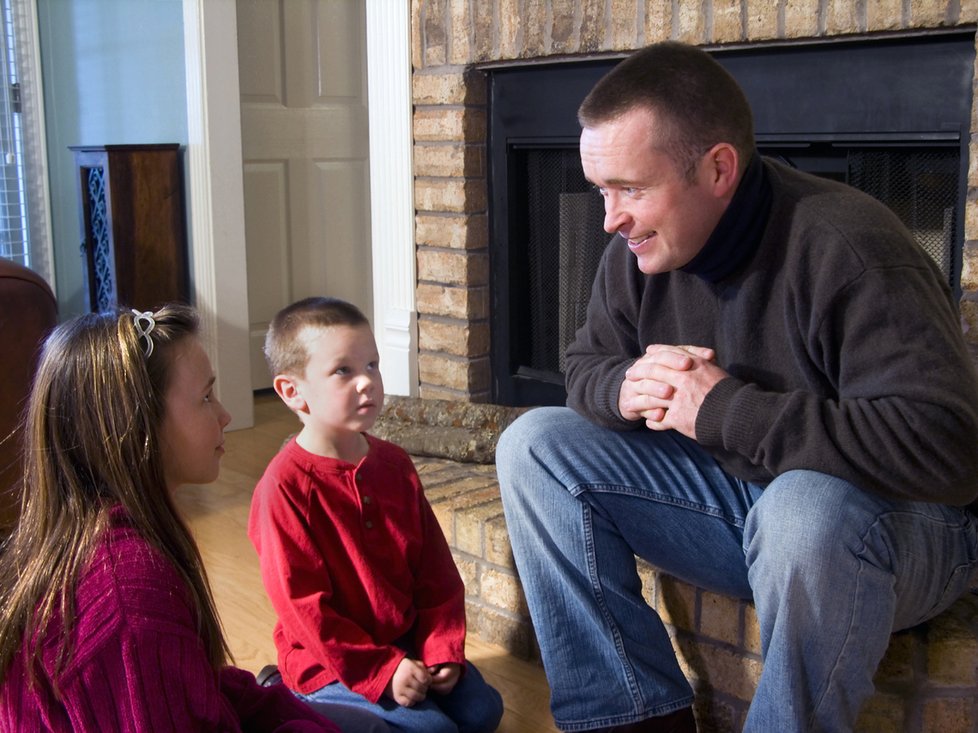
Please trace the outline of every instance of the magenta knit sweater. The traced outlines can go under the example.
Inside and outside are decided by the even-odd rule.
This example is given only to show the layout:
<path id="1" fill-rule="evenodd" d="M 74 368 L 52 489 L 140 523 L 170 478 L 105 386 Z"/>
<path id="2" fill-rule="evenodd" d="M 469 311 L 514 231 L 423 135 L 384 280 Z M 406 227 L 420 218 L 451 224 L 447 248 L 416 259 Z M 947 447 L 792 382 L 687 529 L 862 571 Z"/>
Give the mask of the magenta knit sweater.
<path id="1" fill-rule="evenodd" d="M 16 657 L 0 687 L 0 732 L 32 733 L 39 731 L 102 733 L 129 731 L 189 733 L 196 731 L 266 731 L 304 733 L 339 733 L 337 728 L 296 699 L 283 685 L 261 688 L 250 673 L 230 666 L 218 673 L 210 666 L 189 605 L 185 586 L 171 564 L 125 524 L 124 514 L 115 512 L 113 525 L 97 548 L 76 592 L 77 620 L 72 636 L 71 655 L 58 680 L 60 698 L 52 687 L 60 628 L 59 621 L 46 636 L 36 683 L 32 688 L 27 682 L 24 652 Z"/>

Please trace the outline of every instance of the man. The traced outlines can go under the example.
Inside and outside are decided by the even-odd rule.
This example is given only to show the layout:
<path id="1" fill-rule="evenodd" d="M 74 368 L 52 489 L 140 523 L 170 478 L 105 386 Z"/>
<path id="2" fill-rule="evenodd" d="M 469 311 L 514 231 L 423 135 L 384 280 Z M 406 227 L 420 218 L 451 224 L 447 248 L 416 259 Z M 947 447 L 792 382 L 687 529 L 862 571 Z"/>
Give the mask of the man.
<path id="1" fill-rule="evenodd" d="M 597 272 L 585 324 L 567 351 L 568 408 L 540 408 L 523 415 L 502 436 L 496 458 L 510 534 L 552 690 L 552 707 L 557 726 L 566 731 L 694 731 L 693 696 L 659 617 L 642 599 L 634 554 L 679 578 L 714 591 L 755 601 L 765 666 L 744 729 L 757 732 L 850 731 L 893 631 L 916 624 L 942 611 L 964 591 L 978 562 L 978 534 L 968 506 L 978 497 L 978 381 L 964 342 L 953 298 L 939 271 L 889 210 L 865 194 L 758 157 L 748 101 L 732 77 L 701 49 L 665 42 L 635 53 L 601 79 L 579 108 L 583 172 L 604 196 L 610 241 Z"/>

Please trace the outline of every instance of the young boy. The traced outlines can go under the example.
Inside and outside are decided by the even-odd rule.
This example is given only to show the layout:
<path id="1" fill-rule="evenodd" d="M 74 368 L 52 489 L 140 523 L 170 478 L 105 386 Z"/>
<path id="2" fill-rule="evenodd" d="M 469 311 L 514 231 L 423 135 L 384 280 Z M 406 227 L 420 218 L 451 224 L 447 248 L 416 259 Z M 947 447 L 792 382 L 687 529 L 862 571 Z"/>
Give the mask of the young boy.
<path id="1" fill-rule="evenodd" d="M 464 588 L 446 542 L 428 502 L 410 457 L 399 447 L 367 434 L 381 411 L 384 395 L 375 341 L 366 317 L 353 305 L 333 298 L 308 298 L 285 308 L 274 317 L 264 343 L 275 391 L 300 420 L 303 428 L 274 456 L 254 492 L 248 533 L 259 555 L 263 581 L 279 619 L 273 632 L 283 681 L 301 697 L 312 701 L 351 704 L 369 709 L 398 731 L 494 732 L 502 716 L 502 698 L 464 658 L 465 625 Z"/>

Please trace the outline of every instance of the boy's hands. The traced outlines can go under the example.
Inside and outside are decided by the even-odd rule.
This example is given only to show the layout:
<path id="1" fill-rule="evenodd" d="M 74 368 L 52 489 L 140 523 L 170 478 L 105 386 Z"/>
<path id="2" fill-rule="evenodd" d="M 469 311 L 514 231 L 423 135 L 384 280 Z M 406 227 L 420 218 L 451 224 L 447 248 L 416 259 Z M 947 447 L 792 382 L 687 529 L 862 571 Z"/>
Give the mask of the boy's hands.
<path id="1" fill-rule="evenodd" d="M 386 689 L 385 693 L 401 706 L 410 707 L 424 700 L 426 696 L 428 689 L 432 684 L 432 676 L 422 662 L 406 657 L 401 660 L 392 677 Z"/>
<path id="2" fill-rule="evenodd" d="M 431 676 L 431 682 L 430 689 L 434 692 L 444 695 L 450 693 L 460 678 L 461 672 L 461 665 L 457 663 L 448 663 L 427 668 Z"/>

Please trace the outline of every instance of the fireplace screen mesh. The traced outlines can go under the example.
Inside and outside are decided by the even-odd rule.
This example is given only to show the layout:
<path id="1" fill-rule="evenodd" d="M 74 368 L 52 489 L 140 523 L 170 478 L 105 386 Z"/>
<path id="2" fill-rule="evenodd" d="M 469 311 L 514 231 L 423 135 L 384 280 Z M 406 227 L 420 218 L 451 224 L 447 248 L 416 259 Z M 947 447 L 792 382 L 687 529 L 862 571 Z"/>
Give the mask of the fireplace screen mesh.
<path id="1" fill-rule="evenodd" d="M 913 234 L 918 243 L 935 261 L 950 282 L 955 223 L 954 214 L 958 198 L 959 154 L 956 149 L 934 149 L 925 151 L 885 150 L 865 150 L 851 152 L 848 159 L 849 181 L 853 186 L 874 196 L 894 211 Z"/>
<path id="2" fill-rule="evenodd" d="M 577 148 L 569 150 L 529 150 L 526 154 L 528 221 L 526 247 L 529 292 L 515 296 L 528 299 L 526 304 L 515 304 L 514 313 L 527 314 L 528 361 L 523 362 L 533 370 L 564 373 L 564 351 L 583 322 L 593 280 L 601 254 L 610 238 L 603 230 L 603 199 L 584 178 Z"/>

